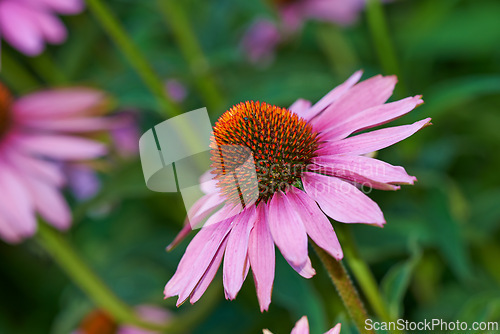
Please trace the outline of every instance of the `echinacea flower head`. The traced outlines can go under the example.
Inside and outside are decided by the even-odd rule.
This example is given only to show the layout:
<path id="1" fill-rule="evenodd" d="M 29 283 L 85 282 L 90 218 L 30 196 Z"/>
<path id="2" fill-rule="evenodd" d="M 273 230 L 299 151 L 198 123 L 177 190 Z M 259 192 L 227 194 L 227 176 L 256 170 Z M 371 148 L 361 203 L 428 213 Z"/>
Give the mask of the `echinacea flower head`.
<path id="1" fill-rule="evenodd" d="M 61 193 L 61 189 L 67 181 L 60 162 L 81 161 L 96 158 L 106 153 L 105 145 L 94 140 L 82 137 L 83 134 L 105 129 L 111 126 L 111 121 L 98 115 L 107 108 L 107 97 L 102 91 L 86 88 L 68 88 L 36 92 L 15 100 L 5 86 L 0 84 L 0 238 L 13 244 L 31 236 L 36 232 L 37 225 L 36 218 L 37 213 L 56 228 L 63 230 L 70 226 L 71 216 L 69 208 Z"/>
<path id="2" fill-rule="evenodd" d="M 309 325 L 308 320 L 306 316 L 303 316 L 295 325 L 291 332 L 291 334 L 309 334 Z M 339 334 L 341 329 L 341 325 L 340 323 L 336 325 L 331 329 L 324 334 Z M 263 334 L 273 334 L 272 332 L 267 329 L 263 329 Z"/>
<path id="3" fill-rule="evenodd" d="M 386 190 L 398 190 L 400 184 L 413 184 L 416 178 L 407 174 L 403 167 L 394 166 L 365 155 L 394 144 L 410 136 L 430 123 L 430 118 L 412 124 L 386 128 L 360 134 L 356 133 L 387 123 L 407 113 L 423 102 L 420 96 L 409 97 L 398 101 L 387 103 L 397 81 L 395 76 L 376 76 L 358 83 L 362 73 L 357 71 L 347 81 L 335 88 L 313 105 L 307 100 L 299 99 L 287 109 L 265 103 L 247 102 L 238 104 L 222 115 L 214 127 L 212 142 L 212 170 L 203 176 L 202 190 L 206 193 L 188 210 L 189 222 L 173 243 L 177 244 L 194 226 L 207 219 L 204 225 L 190 243 L 174 275 L 165 288 L 165 297 L 179 296 L 178 305 L 190 298 L 192 304 L 199 299 L 214 277 L 223 260 L 223 281 L 226 298 L 235 299 L 251 266 L 261 310 L 267 310 L 270 304 L 275 268 L 275 244 L 290 265 L 303 277 L 310 279 L 315 273 L 308 255 L 308 237 L 338 261 L 343 257 L 342 250 L 329 218 L 342 223 L 361 223 L 382 226 L 385 222 L 381 208 L 360 189 L 364 187 Z"/>
<path id="4" fill-rule="evenodd" d="M 80 13 L 84 8 L 84 0 L 0 0 L 0 37 L 6 41 L 19 51 L 29 56 L 34 56 L 40 54 L 44 49 L 46 42 L 53 44 L 60 44 L 67 38 L 67 31 L 62 21 L 58 18 L 56 14 L 70 15 Z"/>

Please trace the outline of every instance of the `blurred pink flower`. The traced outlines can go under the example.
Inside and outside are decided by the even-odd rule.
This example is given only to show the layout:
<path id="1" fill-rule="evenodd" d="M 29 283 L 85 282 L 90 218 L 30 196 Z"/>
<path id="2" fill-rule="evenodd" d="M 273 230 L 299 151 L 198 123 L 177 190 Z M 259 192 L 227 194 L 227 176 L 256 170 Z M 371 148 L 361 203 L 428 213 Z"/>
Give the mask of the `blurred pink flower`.
<path id="1" fill-rule="evenodd" d="M 177 306 L 189 299 L 193 304 L 200 298 L 214 277 L 224 257 L 223 282 L 226 299 L 234 299 L 239 291 L 251 265 L 261 311 L 267 310 L 271 301 L 275 267 L 275 243 L 289 264 L 303 277 L 310 279 L 315 273 L 308 255 L 308 236 L 335 259 L 340 260 L 344 255 L 333 228 L 327 217 L 343 223 L 364 223 L 382 227 L 386 221 L 379 206 L 357 187 L 366 187 L 387 190 L 398 190 L 400 184 L 413 184 L 416 178 L 407 174 L 403 167 L 397 167 L 363 155 L 392 145 L 410 136 L 430 123 L 430 117 L 412 124 L 381 129 L 352 136 L 351 135 L 389 122 L 407 113 L 423 102 L 420 96 L 409 97 L 395 102 L 385 103 L 392 94 L 397 81 L 395 76 L 376 76 L 358 83 L 363 72 L 358 71 L 345 82 L 332 90 L 314 105 L 300 98 L 289 109 L 252 102 L 240 103 L 222 115 L 215 125 L 212 146 L 212 170 L 202 188 L 206 194 L 190 208 L 190 220 L 171 246 L 176 244 L 196 225 L 209 217 L 205 224 L 189 244 L 176 272 L 166 286 L 164 292 L 166 298 L 179 295 Z M 237 175 L 239 161 L 248 159 L 247 150 L 239 157 L 234 150 L 226 152 L 226 148 L 235 146 L 249 149 L 254 161 L 253 174 L 244 169 Z M 246 200 L 249 194 L 256 194 L 252 201 Z M 235 178 L 239 186 L 233 187 Z"/>
<path id="2" fill-rule="evenodd" d="M 241 47 L 247 57 L 251 62 L 256 63 L 263 61 L 267 62 L 271 61 L 274 55 L 274 51 L 281 39 L 281 34 L 276 24 L 272 21 L 267 19 L 259 18 L 253 22 L 246 32 L 241 42 Z"/>
<path id="3" fill-rule="evenodd" d="M 122 111 L 117 113 L 113 116 L 115 120 L 115 125 L 110 132 L 113 145 L 119 155 L 125 158 L 136 157 L 139 151 L 139 140 L 140 136 L 139 121 L 139 116 L 138 111 L 130 110 Z"/>
<path id="4" fill-rule="evenodd" d="M 4 39 L 14 47 L 26 55 L 33 56 L 40 54 L 44 49 L 46 42 L 54 44 L 60 44 L 67 38 L 67 31 L 61 20 L 57 17 L 57 13 L 67 15 L 80 13 L 84 8 L 84 0 L 0 0 L 0 38 Z"/>
<path id="5" fill-rule="evenodd" d="M 48 223 L 61 230 L 67 229 L 71 222 L 71 213 L 60 191 L 67 179 L 60 167 L 60 162 L 77 161 L 96 158 L 106 153 L 106 148 L 102 143 L 83 137 L 79 134 L 105 129 L 110 126 L 110 121 L 97 115 L 106 105 L 107 98 L 103 92 L 88 88 L 68 88 L 36 92 L 16 100 L 12 99 L 7 89 L 0 83 L 0 182 L 2 191 L 0 191 L 0 237 L 8 242 L 15 243 L 32 236 L 37 229 L 36 214 L 40 214 Z"/>
<path id="6" fill-rule="evenodd" d="M 160 324 L 164 324 L 168 322 L 172 318 L 172 314 L 164 309 L 158 307 L 147 305 L 141 305 L 135 308 L 137 314 L 144 320 L 148 321 L 152 323 Z M 158 332 L 153 331 L 149 331 L 135 327 L 131 326 L 120 326 L 115 334 L 154 334 Z"/>
<path id="7" fill-rule="evenodd" d="M 83 201 L 91 198 L 95 196 L 98 192 L 101 186 L 101 183 L 97 174 L 93 168 L 87 165 L 80 163 L 69 163 L 64 166 L 65 175 L 67 179 L 68 183 L 68 187 L 75 198 L 79 201 Z"/>
<path id="8" fill-rule="evenodd" d="M 309 327 L 308 320 L 306 316 L 304 316 L 294 325 L 296 326 L 292 329 L 291 334 L 309 334 Z M 339 323 L 331 329 L 324 334 L 339 334 L 341 329 L 341 324 Z M 264 329 L 262 334 L 273 334 L 273 333 L 266 329 Z"/>
<path id="9" fill-rule="evenodd" d="M 187 95 L 187 90 L 185 86 L 179 81 L 175 79 L 169 79 L 165 81 L 165 88 L 170 97 L 176 102 L 183 102 Z"/>

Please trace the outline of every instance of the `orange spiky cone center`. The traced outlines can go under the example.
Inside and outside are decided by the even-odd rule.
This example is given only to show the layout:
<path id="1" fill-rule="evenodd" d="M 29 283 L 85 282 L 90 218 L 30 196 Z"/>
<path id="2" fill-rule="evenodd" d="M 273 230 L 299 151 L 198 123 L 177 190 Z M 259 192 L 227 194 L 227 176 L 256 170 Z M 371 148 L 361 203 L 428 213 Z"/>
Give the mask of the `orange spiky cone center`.
<path id="1" fill-rule="evenodd" d="M 0 82 L 0 140 L 8 129 L 11 122 L 10 111 L 11 106 L 12 102 L 12 97 L 9 90 Z"/>
<path id="2" fill-rule="evenodd" d="M 214 128 L 211 146 L 213 174 L 218 181 L 217 185 L 228 200 L 236 203 L 240 202 L 251 193 L 258 193 L 257 205 L 259 201 L 268 201 L 276 191 L 284 191 L 291 186 L 300 186 L 300 177 L 310 163 L 318 147 L 318 135 L 306 121 L 287 109 L 264 103 L 250 101 L 238 104 L 234 106 L 220 117 Z M 240 187 L 234 188 L 234 171 L 239 168 L 238 180 Z M 245 164 L 251 154 L 253 158 L 254 165 Z M 256 177 L 257 183 L 250 180 L 251 176 Z"/>

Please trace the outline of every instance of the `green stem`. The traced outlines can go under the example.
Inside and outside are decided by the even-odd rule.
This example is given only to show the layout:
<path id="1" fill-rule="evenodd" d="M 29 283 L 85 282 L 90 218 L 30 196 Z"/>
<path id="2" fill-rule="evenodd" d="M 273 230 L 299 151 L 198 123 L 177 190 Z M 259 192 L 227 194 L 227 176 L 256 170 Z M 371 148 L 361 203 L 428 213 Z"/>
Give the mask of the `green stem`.
<path id="1" fill-rule="evenodd" d="M 345 37 L 342 29 L 337 26 L 329 24 L 320 24 L 316 30 L 316 37 L 320 46 L 327 57 L 333 70 L 338 76 L 340 78 L 344 78 L 350 76 L 354 71 L 358 69 L 359 60 L 351 44 Z"/>
<path id="2" fill-rule="evenodd" d="M 383 322 L 395 322 L 396 320 L 391 317 L 385 302 L 381 295 L 376 281 L 370 269 L 366 263 L 360 256 L 348 225 L 341 228 L 341 243 L 342 243 L 346 261 L 361 289 L 368 302 L 375 313 Z M 400 331 L 390 331 L 393 333 L 403 333 Z"/>
<path id="3" fill-rule="evenodd" d="M 359 332 L 366 334 L 374 334 L 374 330 L 367 330 L 365 327 L 368 316 L 361 300 L 342 262 L 336 260 L 322 249 L 313 243 L 312 243 L 315 250 L 327 271 L 349 314 L 353 320 Z"/>
<path id="4" fill-rule="evenodd" d="M 88 7 L 92 11 L 96 18 L 127 59 L 144 82 L 155 96 L 162 110 L 167 117 L 173 117 L 182 113 L 180 108 L 166 92 L 163 81 L 156 75 L 141 52 L 136 46 L 110 10 L 101 0 L 87 0 Z"/>
<path id="5" fill-rule="evenodd" d="M 162 330 L 166 327 L 141 320 L 130 307 L 117 297 L 95 273 L 89 268 L 65 239 L 56 230 L 41 222 L 39 228 L 37 239 L 42 247 L 47 251 L 72 280 L 95 302 L 97 306 L 102 308 L 109 312 L 112 317 L 121 323 L 126 323 L 143 328 L 154 330 Z"/>
<path id="6" fill-rule="evenodd" d="M 47 50 L 38 56 L 30 59 L 30 64 L 39 76 L 47 83 L 51 85 L 62 85 L 68 81 L 65 76 L 63 72 L 56 66 L 53 60 Z"/>
<path id="7" fill-rule="evenodd" d="M 21 94 L 34 90 L 38 89 L 40 86 L 40 82 L 21 64 L 9 53 L 5 49 L 1 51 L 1 65 L 0 78 L 6 82 L 12 89 Z"/>
<path id="8" fill-rule="evenodd" d="M 382 5 L 380 0 L 368 0 L 367 5 L 367 19 L 375 48 L 380 62 L 383 69 L 386 74 L 394 74 L 400 77 L 400 70 L 395 50 L 389 33 L 387 24 Z M 402 94 L 405 90 L 401 82 L 398 87 Z"/>
<path id="9" fill-rule="evenodd" d="M 174 0 L 157 0 L 160 10 L 164 17 L 165 21 L 171 28 L 178 45 L 186 60 L 193 75 L 195 76 L 198 90 L 203 97 L 209 109 L 213 112 L 223 105 L 223 99 L 217 88 L 210 69 L 209 63 L 206 58 L 195 34 L 182 7 L 182 2 Z"/>

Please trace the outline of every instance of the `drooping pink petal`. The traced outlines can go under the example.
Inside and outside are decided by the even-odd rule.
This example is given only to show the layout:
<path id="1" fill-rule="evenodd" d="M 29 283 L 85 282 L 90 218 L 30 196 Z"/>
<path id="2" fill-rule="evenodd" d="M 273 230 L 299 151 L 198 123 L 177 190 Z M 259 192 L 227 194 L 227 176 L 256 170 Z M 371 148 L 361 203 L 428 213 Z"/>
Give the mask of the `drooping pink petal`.
<path id="1" fill-rule="evenodd" d="M 315 269 L 312 266 L 312 264 L 310 258 L 308 257 L 306 261 L 303 265 L 299 266 L 295 266 L 292 262 L 291 264 L 287 259 L 287 261 L 289 264 L 298 274 L 307 279 L 312 278 L 316 273 Z"/>
<path id="2" fill-rule="evenodd" d="M 324 334 L 339 334 L 341 329 L 341 323 L 338 324 L 331 329 Z"/>
<path id="3" fill-rule="evenodd" d="M 2 166 L 0 172 L 0 184 L 2 188 L 0 192 L 0 211 L 4 213 L 4 218 L 7 214 L 9 218 L 15 220 L 15 227 L 23 237 L 31 237 L 35 233 L 37 224 L 36 223 L 35 214 L 30 194 L 29 194 L 25 188 L 20 174 L 2 161 L 0 164 Z"/>
<path id="4" fill-rule="evenodd" d="M 303 173 L 302 180 L 306 193 L 318 203 L 323 212 L 332 218 L 340 222 L 349 223 L 364 223 L 382 226 L 385 222 L 382 212 L 377 204 L 356 187 L 349 183 L 336 178 L 309 172 Z"/>
<path id="5" fill-rule="evenodd" d="M 3 149 L 6 158 L 15 168 L 24 173 L 31 174 L 36 178 L 40 178 L 58 187 L 62 186 L 65 182 L 63 173 L 60 168 L 56 164 L 39 159 L 34 158 L 21 152 L 14 148 L 5 146 Z"/>
<path id="6" fill-rule="evenodd" d="M 83 0 L 37 0 L 51 9 L 61 14 L 69 15 L 72 14 L 77 14 L 83 11 L 85 6 Z"/>
<path id="7" fill-rule="evenodd" d="M 202 296 L 214 278 L 222 261 L 223 256 L 228 242 L 228 238 L 226 237 L 220 246 L 215 255 L 212 261 L 204 274 L 195 288 L 190 298 L 190 303 L 193 304 L 199 300 Z"/>
<path id="8" fill-rule="evenodd" d="M 25 151 L 31 153 L 59 160 L 81 160 L 97 158 L 105 154 L 107 150 L 105 145 L 96 141 L 73 136 L 63 135 L 41 134 L 36 135 L 24 133 L 13 138 L 13 142 Z"/>
<path id="9" fill-rule="evenodd" d="M 248 254 L 253 274 L 261 312 L 267 311 L 270 303 L 275 271 L 275 252 L 274 243 L 268 225 L 267 203 L 260 203 L 257 207 L 257 218 L 249 237 Z"/>
<path id="10" fill-rule="evenodd" d="M 268 221 L 272 237 L 281 252 L 288 262 L 299 268 L 303 266 L 307 260 L 308 248 L 306 230 L 297 212 L 297 208 L 291 204 L 282 192 L 276 192 L 270 202 L 268 217 Z"/>
<path id="11" fill-rule="evenodd" d="M 66 117 L 73 117 L 76 115 L 87 114 L 94 109 L 102 105 L 106 98 L 105 94 L 99 90 L 83 87 L 75 87 L 71 88 L 64 88 L 37 92 L 25 96 L 16 101 L 13 105 L 14 116 L 20 123 L 26 117 L 32 119 L 40 119 L 44 120 L 51 119 L 58 119 Z"/>
<path id="12" fill-rule="evenodd" d="M 416 178 L 407 174 L 404 168 L 399 166 L 394 166 L 376 159 L 364 156 L 338 155 L 332 155 L 330 156 L 319 156 L 313 159 L 313 163 L 322 167 L 316 168 L 324 174 L 334 176 L 373 188 L 385 190 L 394 190 L 399 189 L 392 184 L 414 184 Z"/>
<path id="13" fill-rule="evenodd" d="M 333 89 L 322 98 L 307 111 L 303 117 L 307 120 L 311 120 L 312 119 L 336 101 L 345 94 L 358 82 L 362 75 L 363 71 L 357 71 L 343 83 Z"/>
<path id="14" fill-rule="evenodd" d="M 391 95 L 397 82 L 396 76 L 389 76 L 385 77 L 378 75 L 363 81 L 357 84 L 347 91 L 333 103 L 329 105 L 327 109 L 318 117 L 313 120 L 313 125 L 317 131 L 322 131 L 331 127 L 337 122 L 339 122 L 366 109 L 385 103 Z"/>
<path id="15" fill-rule="evenodd" d="M 47 222 L 60 230 L 65 230 L 70 227 L 71 221 L 71 212 L 65 200 L 58 189 L 32 177 L 26 177 L 24 183 L 29 190 L 31 195 L 34 207 Z"/>
<path id="16" fill-rule="evenodd" d="M 4 240 L 9 243 L 16 244 L 14 243 L 19 243 L 22 239 L 23 237 L 19 230 L 13 227 L 12 224 L 13 222 L 11 218 L 0 210 L 0 238 Z"/>
<path id="17" fill-rule="evenodd" d="M 211 169 L 206 172 L 200 177 L 200 187 L 202 191 L 206 194 L 213 193 L 218 191 L 217 184 L 217 180 L 213 178 L 216 175 L 212 174 L 212 169 Z"/>
<path id="18" fill-rule="evenodd" d="M 61 132 L 71 133 L 86 132 L 90 132 L 102 130 L 108 130 L 114 127 L 114 120 L 98 117 L 77 117 L 73 118 L 47 119 L 23 119 L 23 126 L 39 130 Z"/>
<path id="19" fill-rule="evenodd" d="M 317 205 L 304 191 L 297 189 L 292 189 L 287 195 L 291 202 L 298 208 L 297 212 L 301 215 L 303 223 L 309 236 L 318 246 L 322 248 L 337 260 L 341 260 L 343 257 L 343 252 L 337 237 L 331 224 L 323 212 L 319 209 Z"/>
<path id="20" fill-rule="evenodd" d="M 228 242 L 226 248 L 224 259 L 223 274 L 223 281 L 225 294 L 227 299 L 233 300 L 241 288 L 244 280 L 246 270 L 248 245 L 250 232 L 254 225 L 256 218 L 255 208 L 252 206 L 241 213 L 238 218 L 233 222 L 233 226 L 228 236 Z"/>
<path id="21" fill-rule="evenodd" d="M 410 97 L 394 102 L 384 104 L 369 108 L 362 111 L 333 124 L 332 127 L 324 131 L 322 135 L 322 140 L 335 140 L 342 139 L 355 132 L 378 126 L 384 124 L 402 116 L 412 110 L 417 106 L 423 103 L 421 96 L 416 96 L 414 97 Z"/>
<path id="22" fill-rule="evenodd" d="M 3 33 L 1 37 L 18 50 L 27 55 L 32 56 L 40 54 L 44 48 L 44 44 L 42 34 L 39 30 L 38 25 L 30 19 L 32 12 L 32 10 L 15 1 L 0 1 L 0 31 Z"/>
<path id="23" fill-rule="evenodd" d="M 311 102 L 307 100 L 303 99 L 297 99 L 288 109 L 299 116 L 303 118 L 306 118 L 306 114 L 309 109 L 311 106 Z"/>
<path id="24" fill-rule="evenodd" d="M 180 295 L 177 304 L 178 305 L 182 304 L 191 294 L 211 263 L 215 256 L 217 251 L 230 230 L 233 217 L 218 223 L 203 227 L 193 239 L 189 245 L 178 267 L 176 272 L 172 278 L 167 284 L 164 292 L 166 298 L 176 295 Z"/>
<path id="25" fill-rule="evenodd" d="M 67 35 L 67 31 L 61 20 L 56 16 L 48 13 L 44 11 L 40 10 L 41 11 L 33 11 L 30 17 L 31 21 L 35 23 L 46 41 L 55 44 L 60 44 L 66 39 Z"/>
<path id="26" fill-rule="evenodd" d="M 306 316 L 304 316 L 294 325 L 296 326 L 292 329 L 291 334 L 309 334 L 309 325 L 308 320 Z"/>
<path id="27" fill-rule="evenodd" d="M 328 155 L 345 154 L 358 155 L 365 154 L 385 148 L 405 139 L 418 131 L 424 127 L 430 125 L 431 118 L 427 118 L 412 124 L 386 128 L 361 134 L 338 141 L 328 142 L 316 152 L 321 155 Z"/>

